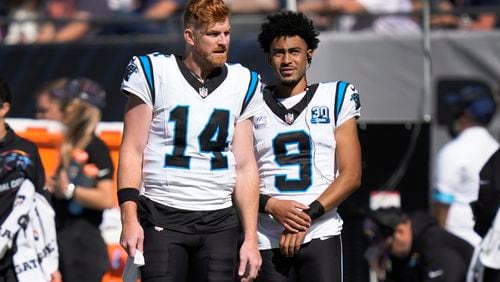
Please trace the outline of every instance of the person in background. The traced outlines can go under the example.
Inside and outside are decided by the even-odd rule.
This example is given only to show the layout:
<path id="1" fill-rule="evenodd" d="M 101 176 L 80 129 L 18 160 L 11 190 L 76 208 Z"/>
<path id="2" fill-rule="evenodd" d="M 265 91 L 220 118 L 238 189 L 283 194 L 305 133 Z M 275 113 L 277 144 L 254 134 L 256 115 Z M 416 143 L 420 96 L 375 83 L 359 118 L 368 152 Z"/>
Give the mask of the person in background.
<path id="1" fill-rule="evenodd" d="M 468 267 L 473 254 L 473 247 L 466 241 L 450 233 L 439 226 L 431 215 L 422 211 L 416 211 L 408 214 L 397 208 L 392 207 L 370 210 L 364 224 L 365 233 L 371 242 L 370 246 L 376 250 L 369 257 L 371 266 L 379 265 L 379 281 L 410 282 L 421 282 L 425 281 L 454 282 L 465 281 Z"/>
<path id="2" fill-rule="evenodd" d="M 473 227 L 474 223 L 472 210 L 469 204 L 477 199 L 479 186 L 479 172 L 486 162 L 499 147 L 498 142 L 491 135 L 486 128 L 496 111 L 496 104 L 491 91 L 486 85 L 475 83 L 469 83 L 458 90 L 444 96 L 445 101 L 450 108 L 452 119 L 448 126 L 449 132 L 454 138 L 442 147 L 437 155 L 433 197 L 433 213 L 440 225 L 452 233 L 466 240 L 476 248 L 481 240 L 479 235 L 474 232 Z"/>
<path id="3" fill-rule="evenodd" d="M 49 184 L 55 196 L 53 203 L 56 213 L 56 221 L 60 251 L 60 268 L 63 281 L 80 281 L 85 282 L 100 281 L 108 266 L 108 259 L 107 248 L 99 229 L 104 209 L 112 207 L 114 189 L 113 178 L 113 165 L 108 147 L 95 133 L 96 127 L 100 120 L 100 110 L 105 106 L 105 91 L 95 82 L 86 78 L 78 78 L 70 80 L 64 90 L 67 98 L 63 104 L 64 113 L 61 121 L 66 127 L 60 152 L 60 165 L 54 177 L 54 182 Z"/>
<path id="4" fill-rule="evenodd" d="M 35 118 L 40 119 L 52 120 L 56 121 L 61 122 L 63 118 L 64 109 L 62 108 L 63 102 L 67 97 L 66 96 L 65 90 L 69 80 L 68 78 L 60 78 L 49 82 L 40 89 L 35 92 L 36 107 Z"/>
<path id="5" fill-rule="evenodd" d="M 343 280 L 341 238 L 342 220 L 336 208 L 361 185 L 361 152 L 357 131 L 357 119 L 360 115 L 361 106 L 358 92 L 352 84 L 340 81 L 310 84 L 305 74 L 320 40 L 311 20 L 301 13 L 286 11 L 270 14 L 262 25 L 258 40 L 268 59 L 278 82 L 276 86 L 267 86 L 263 93 L 265 104 L 263 109 L 254 116 L 255 151 L 260 174 L 260 191 L 261 195 L 258 232 L 259 242 L 263 263 L 258 281 L 291 281 L 294 274 L 298 276 L 298 281 L 330 282 Z"/>
<path id="6" fill-rule="evenodd" d="M 47 200 L 49 196 L 44 188 L 45 174 L 38 150 L 35 144 L 17 135 L 5 121 L 11 106 L 11 93 L 6 81 L 0 77 L 0 228 L 1 232 L 0 239 L 0 282 L 32 281 L 60 281 L 60 274 L 58 270 L 58 253 L 54 220 L 54 212 Z M 37 255 L 43 253 L 42 258 Z M 36 238 L 32 234 L 37 234 Z"/>
<path id="7" fill-rule="evenodd" d="M 81 40 L 92 34 L 97 34 L 102 31 L 103 26 L 96 26 L 91 23 L 92 18 L 103 19 L 110 16 L 110 11 L 105 1 L 101 0 L 47 0 L 45 16 L 50 18 L 41 25 L 36 43 L 66 43 Z"/>
<path id="8" fill-rule="evenodd" d="M 479 282 L 500 282 L 500 148 L 491 157 L 480 171 L 480 177 L 478 199 L 470 204 L 474 215 L 474 231 L 481 236 L 482 240 L 480 245 L 476 249 L 477 256 L 472 263 L 470 276 Z"/>
<path id="9" fill-rule="evenodd" d="M 169 31 L 169 21 L 177 12 L 181 11 L 187 0 L 107 0 L 108 6 L 115 16 L 129 16 L 142 17 L 146 20 L 151 22 L 147 23 L 126 23 L 115 26 L 112 30 L 112 32 L 120 34 L 140 33 L 151 34 L 151 33 L 162 34 Z"/>
<path id="10" fill-rule="evenodd" d="M 226 5 L 228 6 L 232 13 L 244 14 L 245 13 L 266 13 L 273 12 L 279 10 L 280 6 L 280 0 L 258 0 L 254 1 L 242 0 L 225 0 Z"/>

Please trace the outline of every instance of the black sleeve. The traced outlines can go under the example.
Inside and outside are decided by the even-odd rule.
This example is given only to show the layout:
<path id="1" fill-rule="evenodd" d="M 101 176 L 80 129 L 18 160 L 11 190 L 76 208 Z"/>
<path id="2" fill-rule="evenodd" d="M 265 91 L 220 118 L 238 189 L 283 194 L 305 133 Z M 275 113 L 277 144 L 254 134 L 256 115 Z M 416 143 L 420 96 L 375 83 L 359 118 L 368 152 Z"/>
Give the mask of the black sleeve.
<path id="1" fill-rule="evenodd" d="M 497 212 L 499 206 L 500 198 L 500 150 L 497 150 L 484 166 L 480 173 L 480 184 L 478 197 L 477 201 L 471 203 L 471 205 L 474 215 L 475 222 L 474 229 L 481 237 L 484 237 L 491 226 Z"/>
<path id="2" fill-rule="evenodd" d="M 96 136 L 89 144 L 85 150 L 86 150 L 89 156 L 88 163 L 93 163 L 98 167 L 99 171 L 97 180 L 109 179 L 113 179 L 114 168 L 109 149 L 103 141 Z"/>
<path id="3" fill-rule="evenodd" d="M 424 259 L 421 276 L 423 282 L 460 282 L 465 281 L 468 269 L 468 261 L 465 261 L 459 253 L 452 249 L 443 247 L 444 248 L 434 248 L 426 253 L 423 258 Z"/>
<path id="4" fill-rule="evenodd" d="M 44 194 L 45 176 L 45 172 L 38 149 L 33 143 L 29 142 L 27 148 L 29 151 L 33 165 L 27 169 L 27 178 L 31 180 L 33 183 L 37 192 Z"/>

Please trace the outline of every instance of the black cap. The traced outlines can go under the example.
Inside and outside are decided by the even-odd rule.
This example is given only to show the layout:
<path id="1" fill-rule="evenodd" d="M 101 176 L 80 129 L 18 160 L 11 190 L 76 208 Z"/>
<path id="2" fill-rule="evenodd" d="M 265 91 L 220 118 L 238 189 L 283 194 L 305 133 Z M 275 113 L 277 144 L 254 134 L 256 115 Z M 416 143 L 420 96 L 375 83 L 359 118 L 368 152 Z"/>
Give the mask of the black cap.
<path id="1" fill-rule="evenodd" d="M 83 77 L 79 77 L 69 81 L 66 87 L 52 90 L 54 96 L 60 99 L 64 103 L 69 103 L 72 99 L 79 98 L 99 108 L 103 109 L 106 103 L 105 102 L 106 96 L 105 92 L 100 85 L 96 82 L 88 78 Z"/>
<path id="2" fill-rule="evenodd" d="M 395 230 L 397 225 L 404 221 L 404 214 L 400 208 L 391 207 L 389 208 L 380 208 L 376 210 L 370 210 L 367 214 L 367 220 L 364 225 L 365 234 L 372 239 L 382 238 L 386 238 L 392 235 Z"/>

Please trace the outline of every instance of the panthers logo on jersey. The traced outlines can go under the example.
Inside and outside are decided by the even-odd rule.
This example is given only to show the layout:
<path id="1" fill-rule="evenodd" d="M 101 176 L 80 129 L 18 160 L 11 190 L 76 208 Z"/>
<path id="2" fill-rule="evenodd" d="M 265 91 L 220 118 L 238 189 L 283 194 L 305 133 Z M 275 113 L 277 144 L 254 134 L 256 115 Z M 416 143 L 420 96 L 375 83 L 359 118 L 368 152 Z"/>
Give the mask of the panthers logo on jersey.
<path id="1" fill-rule="evenodd" d="M 134 61 L 131 61 L 128 66 L 127 65 L 126 72 L 124 78 L 127 81 L 129 81 L 130 76 L 134 73 L 138 73 L 138 68 Z"/>
<path id="2" fill-rule="evenodd" d="M 357 110 L 361 107 L 359 95 L 358 93 L 353 93 L 350 100 L 354 102 L 355 104 L 355 110 Z"/>

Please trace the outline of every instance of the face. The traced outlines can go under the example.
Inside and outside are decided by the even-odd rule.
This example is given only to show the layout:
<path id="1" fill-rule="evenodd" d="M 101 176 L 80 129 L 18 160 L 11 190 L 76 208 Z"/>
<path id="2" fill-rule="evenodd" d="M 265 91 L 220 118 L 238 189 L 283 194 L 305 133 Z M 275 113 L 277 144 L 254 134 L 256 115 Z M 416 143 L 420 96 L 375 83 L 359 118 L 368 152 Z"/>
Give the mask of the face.
<path id="1" fill-rule="evenodd" d="M 45 119 L 50 120 L 61 121 L 63 114 L 60 108 L 60 104 L 58 100 L 50 98 L 49 93 L 41 93 L 37 100 L 35 117 L 38 119 Z"/>
<path id="2" fill-rule="evenodd" d="M 308 57 L 312 57 L 312 50 L 308 49 L 305 41 L 301 37 L 297 36 L 290 37 L 282 36 L 274 39 L 271 44 L 269 57 L 272 68 L 281 84 L 289 86 L 293 86 L 302 80 L 305 80 L 305 76 L 308 62 Z"/>
<path id="3" fill-rule="evenodd" d="M 205 26 L 198 26 L 193 29 L 187 29 L 186 32 L 190 32 L 192 40 L 191 44 L 193 45 L 195 56 L 202 61 L 213 67 L 220 67 L 226 63 L 227 59 L 230 40 L 230 28 L 229 19 Z"/>
<path id="4" fill-rule="evenodd" d="M 395 231 L 392 236 L 388 238 L 386 242 L 388 246 L 390 253 L 397 257 L 403 258 L 407 256 L 411 250 L 412 238 L 411 223 L 408 221 L 404 221 L 406 222 L 401 223 L 396 227 Z"/>

